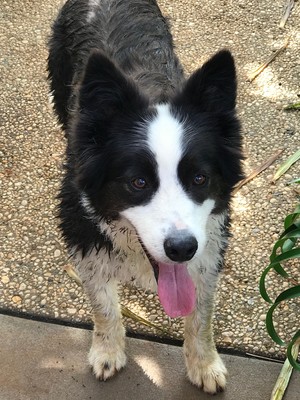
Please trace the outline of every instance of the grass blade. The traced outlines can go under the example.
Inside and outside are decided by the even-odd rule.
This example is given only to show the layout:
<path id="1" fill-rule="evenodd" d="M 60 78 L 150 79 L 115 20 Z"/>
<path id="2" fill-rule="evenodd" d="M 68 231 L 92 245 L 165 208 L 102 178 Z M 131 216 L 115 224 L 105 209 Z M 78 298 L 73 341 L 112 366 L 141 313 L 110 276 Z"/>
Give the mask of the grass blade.
<path id="1" fill-rule="evenodd" d="M 285 107 L 284 106 L 284 110 L 290 111 L 291 110 L 300 110 L 300 102 L 296 103 L 294 103 L 290 104 Z"/>
<path id="2" fill-rule="evenodd" d="M 300 236 L 300 232 L 298 232 L 299 234 L 297 237 L 295 234 L 295 236 L 289 239 L 290 238 L 286 238 L 286 239 L 282 245 L 281 247 L 282 253 L 289 251 L 294 247 L 297 241 Z"/>
<path id="3" fill-rule="evenodd" d="M 272 303 L 272 301 L 267 293 L 266 286 L 266 279 L 267 275 L 272 268 L 281 276 L 288 279 L 289 275 L 288 274 L 280 264 L 281 263 L 275 262 L 271 262 L 271 264 L 267 267 L 266 267 L 261 276 L 259 283 L 259 287 L 260 293 L 264 300 L 270 303 Z"/>
<path id="4" fill-rule="evenodd" d="M 300 285 L 296 285 L 296 286 L 290 288 L 284 291 L 276 298 L 275 303 L 280 303 L 280 302 L 295 298 L 300 297 Z"/>
<path id="5" fill-rule="evenodd" d="M 281 345 L 285 345 L 285 343 L 278 335 L 275 329 L 273 321 L 273 314 L 278 305 L 283 301 L 299 297 L 300 295 L 300 285 L 293 287 L 286 290 L 279 295 L 276 299 L 274 303 L 270 308 L 267 313 L 266 320 L 266 326 L 268 333 L 273 340 L 274 341 L 278 344 Z"/>
<path id="6" fill-rule="evenodd" d="M 275 264 L 276 265 L 279 263 L 292 259 L 299 258 L 300 256 L 300 248 L 296 248 L 288 251 L 284 253 L 280 254 L 274 258 L 274 259 L 270 265 L 271 267 L 275 268 Z"/>
<path id="7" fill-rule="evenodd" d="M 280 21 L 279 27 L 282 29 L 284 28 L 287 21 L 290 15 L 292 10 L 293 10 L 295 2 L 295 0 L 288 0 L 286 5 L 284 9 L 282 17 Z"/>
<path id="8" fill-rule="evenodd" d="M 283 46 L 281 47 L 276 51 L 263 63 L 255 70 L 251 73 L 249 77 L 249 81 L 252 82 L 260 73 L 264 71 L 271 62 L 282 52 L 286 49 L 289 43 L 290 39 L 289 37 L 285 42 Z"/>
<path id="9" fill-rule="evenodd" d="M 169 337 L 170 335 L 172 336 L 169 330 L 163 328 L 138 315 L 130 310 L 126 307 L 122 305 L 121 306 L 121 311 L 123 316 L 129 318 L 130 318 L 139 323 L 154 329 L 157 330 L 161 331 L 163 333 L 168 335 Z"/>
<path id="10" fill-rule="evenodd" d="M 292 249 L 297 241 L 300 237 L 300 221 L 292 222 L 294 221 L 293 217 L 292 217 L 287 220 L 286 218 L 286 225 L 287 227 L 284 232 L 280 235 L 279 239 L 275 242 L 270 258 L 270 260 L 272 263 L 277 255 L 277 251 L 280 247 L 283 253 L 288 251 Z"/>
<path id="11" fill-rule="evenodd" d="M 287 215 L 287 216 L 284 221 L 284 229 L 287 230 L 293 223 L 296 224 L 297 226 L 300 226 L 300 225 L 298 225 L 297 224 L 300 222 L 300 209 L 299 204 L 294 212 L 294 213 Z"/>
<path id="12" fill-rule="evenodd" d="M 296 242 L 296 240 L 300 238 L 300 233 L 299 229 L 297 229 L 286 234 L 286 236 L 276 242 L 276 244 L 274 245 L 272 253 L 270 257 L 270 261 L 273 262 L 277 256 L 277 251 L 280 247 L 282 249 L 282 253 L 286 252 L 292 249 Z"/>
<path id="13" fill-rule="evenodd" d="M 245 178 L 238 183 L 235 187 L 233 193 L 234 194 L 243 186 L 253 179 L 262 172 L 275 162 L 279 156 L 283 153 L 284 149 L 280 149 L 275 152 L 275 154 L 270 157 L 262 164 L 254 170 Z"/>
<path id="14" fill-rule="evenodd" d="M 273 321 L 273 314 L 276 308 L 280 303 L 281 302 L 276 302 L 278 303 L 274 303 L 270 308 L 267 313 L 266 320 L 266 326 L 268 333 L 274 342 L 275 342 L 280 345 L 285 345 L 285 343 L 278 335 L 275 329 Z"/>
<path id="15" fill-rule="evenodd" d="M 270 303 L 272 303 L 272 301 L 267 293 L 266 286 L 266 277 L 268 273 L 272 268 L 271 266 L 268 266 L 263 272 L 260 279 L 259 285 L 259 289 L 260 293 L 264 300 Z"/>
<path id="16" fill-rule="evenodd" d="M 280 178 L 298 159 L 299 161 L 300 155 L 300 149 L 297 151 L 288 158 L 284 163 L 280 165 L 275 174 L 273 178 L 273 182 L 274 182 Z"/>
<path id="17" fill-rule="evenodd" d="M 121 305 L 121 311 L 123 316 L 129 318 L 130 318 L 137 322 L 153 329 L 158 330 L 167 335 L 170 336 L 170 331 L 159 326 L 142 317 L 128 309 L 125 305 Z M 77 284 L 81 286 L 82 282 L 80 278 L 72 266 L 73 265 L 67 264 L 64 269 L 67 273 L 72 279 L 76 281 Z"/>
<path id="18" fill-rule="evenodd" d="M 293 370 L 293 367 L 290 362 L 288 358 L 287 358 L 282 368 L 275 385 L 272 392 L 270 400 L 281 400 L 283 397 L 290 380 L 291 375 Z M 291 346 L 291 355 L 294 361 L 296 359 L 299 351 L 299 342 L 297 342 Z"/>
<path id="19" fill-rule="evenodd" d="M 82 286 L 82 282 L 80 278 L 74 269 L 71 264 L 67 264 L 64 268 L 64 269 L 71 278 L 80 286 Z"/>
<path id="20" fill-rule="evenodd" d="M 273 268 L 274 268 L 277 273 L 281 276 L 285 278 L 288 278 L 289 275 L 288 274 L 284 269 L 279 262 L 273 262 L 269 265 Z"/>
<path id="21" fill-rule="evenodd" d="M 300 329 L 294 336 L 287 349 L 287 353 L 288 359 L 291 365 L 291 367 L 293 367 L 299 371 L 300 371 L 300 363 L 298 362 L 297 361 L 299 353 L 300 339 Z"/>
<path id="22" fill-rule="evenodd" d="M 297 178 L 287 183 L 289 185 L 297 183 L 298 185 L 300 182 L 300 178 Z"/>

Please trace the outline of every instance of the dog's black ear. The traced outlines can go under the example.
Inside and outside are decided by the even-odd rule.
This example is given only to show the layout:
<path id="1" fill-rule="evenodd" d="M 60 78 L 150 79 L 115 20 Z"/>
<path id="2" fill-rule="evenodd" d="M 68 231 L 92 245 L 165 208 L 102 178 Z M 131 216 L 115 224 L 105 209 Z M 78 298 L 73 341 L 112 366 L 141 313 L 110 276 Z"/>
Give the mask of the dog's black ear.
<path id="1" fill-rule="evenodd" d="M 231 54 L 228 50 L 222 50 L 216 54 L 210 59 L 199 69 L 193 73 L 186 83 L 181 93 L 175 101 L 178 104 L 187 104 L 200 111 L 207 112 L 224 112 L 231 111 L 235 108 L 237 87 L 234 60 Z"/>
<path id="2" fill-rule="evenodd" d="M 109 136 L 111 131 L 111 127 L 120 116 L 118 128 L 122 127 L 120 120 L 128 121 L 132 115 L 136 115 L 148 105 L 148 101 L 140 94 L 138 89 L 133 82 L 124 75 L 124 74 L 109 58 L 99 51 L 95 51 L 90 56 L 86 65 L 82 80 L 79 86 L 78 99 L 78 112 L 71 128 L 70 135 L 71 139 L 69 142 L 70 152 L 74 157 L 76 164 L 76 175 L 75 182 L 80 188 L 85 190 L 87 194 L 97 193 L 104 180 L 106 171 L 109 167 L 110 161 L 109 155 L 105 151 L 105 145 Z"/>
<path id="3" fill-rule="evenodd" d="M 137 107 L 140 108 L 146 101 L 135 86 L 132 81 L 128 80 L 117 66 L 107 57 L 99 51 L 95 51 L 90 56 L 87 63 L 83 79 L 80 86 L 79 93 L 79 104 L 80 112 L 96 115 L 101 120 L 110 120 L 117 112 L 126 112 L 126 110 L 133 110 Z"/>

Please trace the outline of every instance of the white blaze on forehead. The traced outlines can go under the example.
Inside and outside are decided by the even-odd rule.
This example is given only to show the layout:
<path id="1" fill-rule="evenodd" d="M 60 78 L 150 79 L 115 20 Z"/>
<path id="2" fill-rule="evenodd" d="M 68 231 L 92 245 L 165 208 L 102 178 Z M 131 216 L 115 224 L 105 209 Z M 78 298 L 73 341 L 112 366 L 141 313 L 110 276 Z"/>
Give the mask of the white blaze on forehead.
<path id="1" fill-rule="evenodd" d="M 164 181 L 164 177 L 173 177 L 177 176 L 177 172 L 178 164 L 182 156 L 182 148 L 181 144 L 182 142 L 183 128 L 179 121 L 176 120 L 170 113 L 169 105 L 165 104 L 156 106 L 158 114 L 155 119 L 150 123 L 148 141 L 150 147 L 155 156 L 158 166 L 159 178 Z"/>
<path id="2" fill-rule="evenodd" d="M 183 156 L 183 144 L 184 126 L 171 114 L 169 105 L 165 104 L 156 106 L 157 112 L 157 116 L 146 125 L 147 133 L 147 144 L 153 153 L 157 163 L 159 186 L 149 203 L 128 208 L 120 213 L 128 219 L 135 228 L 145 246 L 150 253 L 157 261 L 166 263 L 170 262 L 165 253 L 164 246 L 164 242 L 171 233 L 185 229 L 189 231 L 191 235 L 195 236 L 198 243 L 198 249 L 196 255 L 202 253 L 204 249 L 206 241 L 206 224 L 209 216 L 214 206 L 214 201 L 208 198 L 201 204 L 197 204 L 185 191 L 178 177 L 178 166 Z"/>
<path id="3" fill-rule="evenodd" d="M 90 23 L 96 16 L 96 11 L 99 6 L 99 0 L 89 0 L 88 4 L 88 8 L 89 10 L 87 16 L 87 22 Z"/>
<path id="4" fill-rule="evenodd" d="M 97 0 L 89 0 L 88 6 L 90 10 L 95 10 L 98 6 L 99 8 L 99 2 L 101 1 Z"/>

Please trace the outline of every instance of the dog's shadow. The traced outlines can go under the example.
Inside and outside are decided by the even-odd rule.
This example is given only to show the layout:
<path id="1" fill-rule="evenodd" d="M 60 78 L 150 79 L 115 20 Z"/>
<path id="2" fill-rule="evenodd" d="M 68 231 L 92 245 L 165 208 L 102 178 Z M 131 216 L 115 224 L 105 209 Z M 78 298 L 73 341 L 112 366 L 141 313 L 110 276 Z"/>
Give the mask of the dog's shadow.
<path id="1" fill-rule="evenodd" d="M 120 400 L 125 399 L 136 400 L 140 399 L 147 400 L 180 400 L 184 399 L 189 400 L 211 400 L 212 396 L 205 393 L 200 389 L 192 385 L 187 379 L 183 355 L 182 348 L 138 339 L 126 338 L 126 353 L 128 357 L 128 361 L 126 367 L 111 379 L 105 382 L 97 383 L 99 394 L 99 398 L 107 400 Z M 217 395 L 216 399 L 226 399 L 226 392 Z"/>

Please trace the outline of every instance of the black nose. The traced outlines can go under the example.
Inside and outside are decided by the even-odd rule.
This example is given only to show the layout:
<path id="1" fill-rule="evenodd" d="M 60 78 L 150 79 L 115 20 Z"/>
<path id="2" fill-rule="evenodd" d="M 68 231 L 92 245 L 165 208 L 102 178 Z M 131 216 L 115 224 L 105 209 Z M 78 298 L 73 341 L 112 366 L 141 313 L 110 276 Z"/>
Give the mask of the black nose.
<path id="1" fill-rule="evenodd" d="M 166 255 L 173 261 L 182 262 L 191 260 L 194 255 L 197 251 L 198 245 L 196 238 L 189 233 L 185 231 L 179 231 L 179 232 L 167 238 L 164 243 L 164 247 Z"/>

